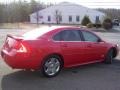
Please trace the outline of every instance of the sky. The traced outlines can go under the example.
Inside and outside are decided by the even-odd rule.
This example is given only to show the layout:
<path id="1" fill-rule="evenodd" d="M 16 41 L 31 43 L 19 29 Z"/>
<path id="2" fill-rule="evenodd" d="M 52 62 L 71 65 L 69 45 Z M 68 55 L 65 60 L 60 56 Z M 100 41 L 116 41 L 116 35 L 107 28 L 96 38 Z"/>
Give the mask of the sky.
<path id="1" fill-rule="evenodd" d="M 35 0 L 38 1 L 45 3 L 51 3 L 55 4 L 56 2 L 56 4 L 62 2 L 70 2 L 78 4 L 91 8 L 113 8 L 120 9 L 120 0 Z M 0 0 L 0 2 L 8 3 L 14 1 L 20 1 L 18 0 Z M 23 1 L 30 2 L 30 0 L 20 0 Z"/>

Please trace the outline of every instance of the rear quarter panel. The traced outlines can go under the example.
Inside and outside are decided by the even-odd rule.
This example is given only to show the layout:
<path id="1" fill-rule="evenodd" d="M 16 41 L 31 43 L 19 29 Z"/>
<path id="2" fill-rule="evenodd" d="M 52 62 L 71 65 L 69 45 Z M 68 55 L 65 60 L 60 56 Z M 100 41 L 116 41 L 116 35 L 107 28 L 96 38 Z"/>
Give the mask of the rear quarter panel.
<path id="1" fill-rule="evenodd" d="M 59 47 L 60 44 L 56 42 L 57 43 L 54 43 L 50 41 L 49 40 L 44 38 L 45 39 L 32 40 L 28 40 L 26 41 L 28 44 L 30 48 L 31 52 L 30 56 L 31 54 L 31 60 L 35 62 L 32 63 L 38 67 L 40 67 L 45 57 L 46 57 L 51 54 L 55 53 L 59 53 L 60 51 L 60 45 Z"/>

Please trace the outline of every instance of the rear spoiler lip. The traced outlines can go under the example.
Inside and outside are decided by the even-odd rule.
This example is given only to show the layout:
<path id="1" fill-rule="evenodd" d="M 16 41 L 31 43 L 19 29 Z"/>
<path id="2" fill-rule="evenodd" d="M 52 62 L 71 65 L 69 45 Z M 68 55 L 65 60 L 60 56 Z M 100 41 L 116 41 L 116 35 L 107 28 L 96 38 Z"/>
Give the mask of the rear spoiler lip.
<path id="1" fill-rule="evenodd" d="M 23 37 L 10 35 L 11 34 L 7 34 L 7 37 L 9 37 L 19 41 L 24 39 L 23 38 Z"/>

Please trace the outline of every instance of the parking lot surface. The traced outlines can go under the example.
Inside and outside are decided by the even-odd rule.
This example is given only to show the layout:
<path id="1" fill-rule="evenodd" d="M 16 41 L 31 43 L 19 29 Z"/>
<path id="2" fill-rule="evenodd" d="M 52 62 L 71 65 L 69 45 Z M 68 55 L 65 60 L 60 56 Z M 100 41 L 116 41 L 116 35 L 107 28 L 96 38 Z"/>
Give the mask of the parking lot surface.
<path id="1" fill-rule="evenodd" d="M 1 58 L 0 59 L 0 90 L 120 90 L 120 54 L 115 60 L 114 58 L 113 64 L 109 65 L 107 65 L 103 63 L 99 63 L 88 65 L 81 66 L 63 70 L 62 71 L 59 75 L 53 78 L 47 78 L 43 77 L 37 72 L 28 71 L 18 70 L 13 70 L 5 64 Z M 116 43 L 118 43 L 120 46 L 120 32 L 94 32 L 100 36 L 105 40 L 109 42 Z M 1 47 L 5 38 L 6 34 L 11 34 L 15 35 L 17 34 L 21 34 L 28 31 L 29 30 L 7 30 L 1 29 L 0 32 L 0 47 Z"/>

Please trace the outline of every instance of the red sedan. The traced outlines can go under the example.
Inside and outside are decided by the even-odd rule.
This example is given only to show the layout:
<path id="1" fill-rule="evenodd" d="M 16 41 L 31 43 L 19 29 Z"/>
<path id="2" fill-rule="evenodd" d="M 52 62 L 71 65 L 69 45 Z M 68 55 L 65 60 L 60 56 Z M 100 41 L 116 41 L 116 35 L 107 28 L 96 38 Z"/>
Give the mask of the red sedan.
<path id="1" fill-rule="evenodd" d="M 4 60 L 10 67 L 18 69 L 27 69 L 40 70 L 45 76 L 50 77 L 56 76 L 61 70 L 63 68 L 67 68 L 69 67 L 81 65 L 105 61 L 103 62 L 111 64 L 114 57 L 115 58 L 117 56 L 118 52 L 118 45 L 108 43 L 102 40 L 102 39 L 92 32 L 88 30 L 84 30 L 83 28 L 75 27 L 43 27 L 45 28 L 36 29 L 26 33 L 21 36 L 15 36 L 7 35 L 6 39 L 1 51 L 1 55 Z"/>

